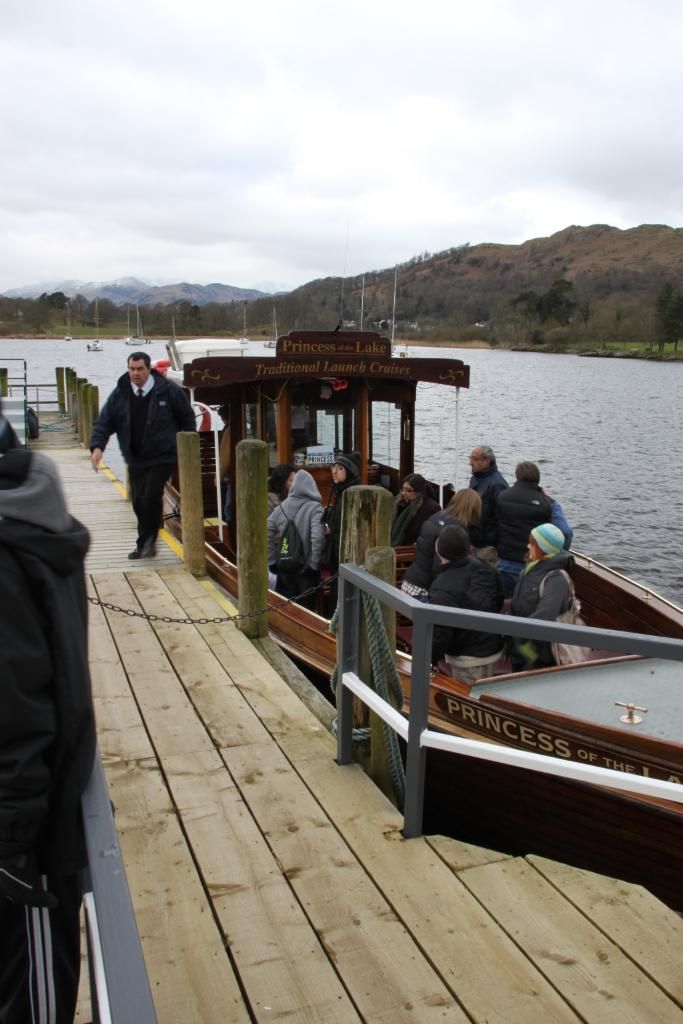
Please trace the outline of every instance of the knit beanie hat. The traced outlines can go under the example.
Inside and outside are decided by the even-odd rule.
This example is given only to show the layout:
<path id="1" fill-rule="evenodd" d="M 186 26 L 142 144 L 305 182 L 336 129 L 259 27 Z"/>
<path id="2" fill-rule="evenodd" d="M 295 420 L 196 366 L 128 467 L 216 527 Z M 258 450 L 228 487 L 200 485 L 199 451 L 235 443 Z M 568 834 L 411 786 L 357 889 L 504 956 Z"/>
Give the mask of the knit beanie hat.
<path id="1" fill-rule="evenodd" d="M 333 464 L 341 466 L 346 470 L 348 479 L 359 477 L 359 467 L 353 456 L 341 453 L 342 454 L 335 455 Z"/>
<path id="2" fill-rule="evenodd" d="M 436 546 L 437 554 L 450 561 L 463 558 L 467 555 L 470 544 L 469 534 L 461 526 L 455 525 L 448 525 L 442 530 L 437 539 Z"/>
<path id="3" fill-rule="evenodd" d="M 548 555 L 555 555 L 560 553 L 563 549 L 565 541 L 564 535 L 560 529 L 551 523 L 543 523 L 536 527 L 531 531 L 531 535 L 540 549 Z"/>

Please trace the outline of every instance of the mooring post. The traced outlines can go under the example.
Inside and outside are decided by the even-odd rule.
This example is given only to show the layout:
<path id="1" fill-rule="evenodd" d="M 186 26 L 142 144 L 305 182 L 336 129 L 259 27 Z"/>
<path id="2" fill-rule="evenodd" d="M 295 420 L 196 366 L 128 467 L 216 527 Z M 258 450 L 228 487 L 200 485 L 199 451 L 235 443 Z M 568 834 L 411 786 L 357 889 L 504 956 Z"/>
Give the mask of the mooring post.
<path id="1" fill-rule="evenodd" d="M 0 396 L 8 396 L 8 369 L 3 367 L 4 368 L 0 368 Z"/>
<path id="2" fill-rule="evenodd" d="M 200 453 L 200 438 L 196 430 L 177 433 L 177 445 L 182 523 L 182 537 L 184 564 L 195 577 L 206 577 L 206 563 L 204 547 L 205 539 L 204 535 L 203 504 Z"/>
<path id="3" fill-rule="evenodd" d="M 371 744 L 369 773 L 374 782 L 394 802 L 395 796 L 384 733 L 384 722 L 375 714 L 370 711 Z M 391 547 L 368 548 L 365 561 L 365 567 L 372 575 L 394 586 L 396 578 L 396 561 L 395 550 Z M 396 657 L 396 613 L 386 605 L 381 606 L 383 625 L 392 659 L 395 665 Z M 390 693 L 390 702 L 397 710 L 401 709 Z M 373 673 L 371 686 L 377 691 L 377 682 Z"/>
<path id="4" fill-rule="evenodd" d="M 391 493 L 383 487 L 362 485 L 349 488 L 343 495 L 340 554 L 340 563 L 350 562 L 363 566 L 366 562 L 366 556 L 370 548 L 389 547 L 393 501 Z M 367 634 L 364 619 L 361 614 L 362 623 L 359 657 L 359 677 L 370 686 L 372 685 Z M 369 720 L 369 711 L 361 702 L 354 700 L 354 726 L 367 727 Z M 393 548 L 389 555 L 394 558 Z"/>
<path id="5" fill-rule="evenodd" d="M 66 369 L 63 367 L 56 367 L 55 370 L 57 393 L 58 409 L 60 415 L 65 415 L 66 411 L 66 394 L 65 387 Z"/>
<path id="6" fill-rule="evenodd" d="M 98 386 L 91 384 L 89 388 L 88 397 L 88 428 L 85 442 L 87 447 L 92 431 L 93 425 L 99 413 L 99 390 Z"/>
<path id="7" fill-rule="evenodd" d="M 260 639 L 268 635 L 267 597 L 268 583 L 267 503 L 268 446 L 265 442 L 254 439 L 245 439 L 236 445 L 236 478 L 235 483 L 237 530 L 237 556 L 239 595 L 238 604 L 240 615 L 248 616 L 238 621 L 238 627 L 249 639 Z"/>
<path id="8" fill-rule="evenodd" d="M 85 395 L 85 389 L 88 382 L 86 378 L 76 378 L 77 412 L 76 427 L 78 439 L 81 444 L 85 444 L 84 421 Z"/>

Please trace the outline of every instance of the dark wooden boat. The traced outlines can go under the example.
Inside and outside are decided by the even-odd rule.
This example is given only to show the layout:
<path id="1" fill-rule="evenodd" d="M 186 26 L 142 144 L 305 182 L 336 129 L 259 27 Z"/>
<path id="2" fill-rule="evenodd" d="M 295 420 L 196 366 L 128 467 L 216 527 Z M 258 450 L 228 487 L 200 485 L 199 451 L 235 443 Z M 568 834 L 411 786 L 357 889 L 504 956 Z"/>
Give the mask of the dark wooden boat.
<path id="1" fill-rule="evenodd" d="M 359 451 L 362 483 L 381 483 L 394 493 L 414 465 L 416 387 L 421 380 L 457 388 L 469 386 L 469 368 L 457 359 L 394 357 L 389 340 L 370 332 L 294 332 L 278 339 L 274 356 L 199 355 L 183 365 L 183 380 L 197 402 L 227 407 L 231 450 L 245 437 L 258 437 L 269 443 L 272 463 L 303 463 L 327 498 L 333 450 Z M 671 781 L 683 782 L 681 674 L 677 663 L 660 663 L 596 652 L 594 662 L 512 676 L 497 676 L 470 686 L 437 672 L 430 686 L 430 723 L 447 731 Z M 675 908 L 683 909 L 683 813 L 681 805 L 616 793 L 601 788 L 430 750 L 424 826 L 509 852 L 535 852 L 644 884 Z M 636 583 L 581 555 L 576 555 L 572 574 L 587 625 L 683 639 L 683 610 Z M 269 628 L 274 639 L 295 659 L 321 675 L 330 675 L 336 660 L 336 646 L 327 618 L 269 594 Z M 230 594 L 238 595 L 232 532 L 207 526 L 207 560 L 210 573 Z M 213 434 L 202 436 L 206 516 L 217 517 Z M 616 701 L 649 707 L 644 723 L 632 727 L 622 723 Z M 398 651 L 397 658 L 408 709 L 410 700 L 409 655 Z M 397 549 L 398 575 L 412 559 L 412 549 Z M 177 494 L 170 488 L 169 509 L 177 505 Z M 387 429 L 395 431 L 388 445 Z"/>

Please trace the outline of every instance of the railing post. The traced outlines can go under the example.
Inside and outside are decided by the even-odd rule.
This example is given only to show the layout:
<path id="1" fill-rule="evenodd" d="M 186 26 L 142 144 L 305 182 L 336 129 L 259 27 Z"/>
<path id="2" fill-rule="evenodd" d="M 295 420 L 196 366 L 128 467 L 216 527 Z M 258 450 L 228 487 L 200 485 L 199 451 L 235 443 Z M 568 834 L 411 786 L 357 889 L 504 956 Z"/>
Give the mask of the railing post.
<path id="1" fill-rule="evenodd" d="M 406 776 L 403 835 L 408 839 L 422 835 L 426 755 L 426 751 L 421 745 L 421 737 L 428 724 L 429 689 L 433 625 L 429 620 L 428 605 L 423 609 L 415 609 L 413 616 L 413 636 L 410 707 L 406 768 Z"/>
<path id="2" fill-rule="evenodd" d="M 369 774 L 377 786 L 392 800 L 396 799 L 391 775 L 390 764 L 384 731 L 384 724 L 381 718 L 374 713 L 370 712 L 371 741 Z M 396 574 L 396 560 L 395 551 L 391 546 L 370 548 L 366 554 L 365 566 L 372 575 L 390 584 L 395 586 Z M 394 663 L 396 659 L 396 612 L 387 605 L 381 605 L 383 626 Z M 377 691 L 377 682 L 373 672 L 371 676 L 373 689 Z"/>
<path id="3" fill-rule="evenodd" d="M 177 445 L 182 517 L 182 538 L 184 563 L 195 577 L 206 577 L 205 541 L 203 515 L 203 502 L 200 455 L 200 438 L 196 431 L 177 433 Z"/>
<path id="4" fill-rule="evenodd" d="M 342 683 L 344 671 L 358 674 L 361 591 L 343 578 L 340 573 L 339 584 L 339 615 L 338 648 L 339 674 L 337 692 L 337 764 L 349 764 L 352 760 L 353 707 L 353 695 Z"/>
<path id="5" fill-rule="evenodd" d="M 8 368 L 0 368 L 0 396 L 5 397 L 8 395 Z"/>
<path id="6" fill-rule="evenodd" d="M 87 384 L 87 378 L 76 378 L 76 385 L 77 404 L 76 417 L 76 428 L 78 439 L 81 444 L 85 444 L 84 437 L 84 408 L 85 404 L 84 399 L 85 387 Z"/>
<path id="7" fill-rule="evenodd" d="M 238 627 L 249 639 L 259 639 L 268 635 L 267 599 L 268 581 L 267 496 L 268 461 L 268 444 L 256 439 L 245 439 L 236 445 L 236 469 L 235 480 L 237 512 L 237 557 L 239 596 L 238 601 L 240 614 L 248 617 L 238 620 Z"/>

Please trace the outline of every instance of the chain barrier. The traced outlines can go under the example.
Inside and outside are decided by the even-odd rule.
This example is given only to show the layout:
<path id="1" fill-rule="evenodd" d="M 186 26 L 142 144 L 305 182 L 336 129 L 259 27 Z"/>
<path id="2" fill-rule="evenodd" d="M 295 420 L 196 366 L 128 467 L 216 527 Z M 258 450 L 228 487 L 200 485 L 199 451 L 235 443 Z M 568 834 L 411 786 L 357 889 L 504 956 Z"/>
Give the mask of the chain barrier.
<path id="1" fill-rule="evenodd" d="M 142 618 L 150 622 L 203 625 L 212 624 L 221 624 L 225 622 L 236 622 L 259 616 L 297 602 L 300 598 L 311 595 L 322 589 L 337 577 L 336 574 L 327 578 L 315 586 L 308 589 L 295 597 L 283 598 L 276 606 L 267 606 L 261 609 L 247 613 L 237 613 L 233 615 L 195 618 L 187 617 L 176 618 L 169 616 L 163 616 L 134 609 L 127 609 L 99 599 L 88 595 L 88 601 L 92 604 L 112 612 L 119 613 L 132 617 Z"/>

